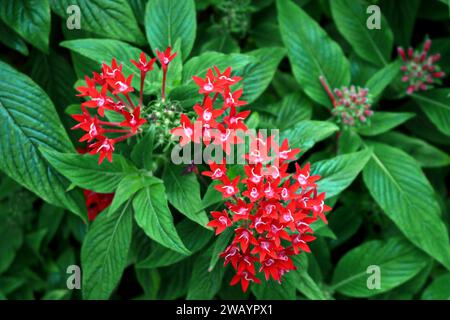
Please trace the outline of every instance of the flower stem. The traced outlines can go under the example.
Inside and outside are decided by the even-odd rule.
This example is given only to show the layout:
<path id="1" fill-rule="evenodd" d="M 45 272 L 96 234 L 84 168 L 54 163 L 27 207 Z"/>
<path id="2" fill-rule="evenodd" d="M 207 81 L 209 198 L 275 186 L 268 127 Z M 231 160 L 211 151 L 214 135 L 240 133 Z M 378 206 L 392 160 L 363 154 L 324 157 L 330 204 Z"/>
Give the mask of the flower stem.
<path id="1" fill-rule="evenodd" d="M 336 107 L 336 101 L 334 95 L 331 91 L 330 87 L 328 85 L 324 76 L 320 76 L 319 78 L 321 83 L 329 97 L 333 105 L 333 107 Z"/>
<path id="2" fill-rule="evenodd" d="M 162 92 L 161 97 L 162 95 L 162 101 L 165 101 L 165 91 L 166 83 L 167 69 L 163 69 L 163 77 L 162 88 Z"/>
<path id="3" fill-rule="evenodd" d="M 143 105 L 143 93 L 144 83 L 146 75 L 146 73 L 141 71 L 141 75 L 140 88 L 140 90 L 139 105 L 142 109 Z"/>

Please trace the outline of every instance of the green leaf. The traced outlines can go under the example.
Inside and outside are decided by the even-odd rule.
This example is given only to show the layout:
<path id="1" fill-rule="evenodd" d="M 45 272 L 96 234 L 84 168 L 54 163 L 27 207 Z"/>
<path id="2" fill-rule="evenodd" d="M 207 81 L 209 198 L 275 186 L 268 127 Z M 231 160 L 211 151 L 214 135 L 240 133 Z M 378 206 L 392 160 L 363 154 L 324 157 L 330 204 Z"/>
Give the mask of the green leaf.
<path id="1" fill-rule="evenodd" d="M 135 88 L 140 88 L 140 71 L 129 60 L 138 60 L 141 50 L 126 43 L 117 40 L 107 39 L 79 39 L 77 40 L 64 41 L 60 43 L 61 46 L 97 62 L 99 71 L 103 62 L 110 65 L 113 58 L 116 58 L 118 64 L 123 64 L 123 73 L 127 76 L 131 74 L 134 74 L 132 83 Z M 144 89 L 145 93 L 153 93 L 159 91 L 160 85 L 157 81 L 159 70 L 158 66 L 154 63 L 154 69 L 146 76 L 145 80 Z"/>
<path id="2" fill-rule="evenodd" d="M 443 275 L 442 275 L 433 280 L 433 282 L 426 288 L 421 297 L 421 299 L 426 300 L 450 300 L 450 285 L 449 287 L 450 279 L 450 274 L 448 273 Z"/>
<path id="3" fill-rule="evenodd" d="M 5 220 L 3 216 L 0 225 L 0 274 L 7 270 L 13 261 L 15 257 L 17 252 L 21 246 L 23 241 L 23 234 L 21 228 L 17 224 L 12 221 Z"/>
<path id="4" fill-rule="evenodd" d="M 247 55 L 241 54 L 231 54 L 227 55 L 222 53 L 209 51 L 204 53 L 199 56 L 189 59 L 186 63 L 183 68 L 183 84 L 193 83 L 192 76 L 197 76 L 204 77 L 208 69 L 216 66 L 223 72 L 226 68 L 230 66 L 233 70 L 233 74 L 235 74 L 242 71 L 246 65 L 250 63 L 255 61 L 255 58 Z"/>
<path id="5" fill-rule="evenodd" d="M 209 267 L 208 270 L 210 271 L 214 269 L 216 265 L 220 258 L 220 254 L 225 250 L 229 243 L 233 235 L 235 234 L 232 228 L 227 228 L 226 230 L 219 235 L 217 237 L 212 247 L 211 259 L 209 263 Z"/>
<path id="6" fill-rule="evenodd" d="M 183 241 L 186 247 L 192 254 L 197 252 L 205 246 L 209 241 L 212 238 L 213 232 L 200 227 L 186 218 L 176 225 L 177 232 Z M 139 268 L 157 268 L 171 265 L 182 260 L 188 256 L 169 249 L 156 243 L 152 248 L 150 255 L 137 264 Z"/>
<path id="7" fill-rule="evenodd" d="M 217 293 L 220 289 L 222 285 L 222 281 L 224 274 L 225 268 L 216 268 L 212 270 L 208 270 L 208 265 L 212 250 L 211 248 L 196 258 L 194 263 L 192 275 L 189 284 L 188 293 L 186 299 L 189 300 L 209 300 L 213 298 Z"/>
<path id="8" fill-rule="evenodd" d="M 291 128 L 280 133 L 281 141 L 283 141 L 286 137 L 289 141 L 290 148 L 300 148 L 303 153 L 313 147 L 315 143 L 321 141 L 340 129 L 335 124 L 325 121 L 305 120 L 297 123 L 295 127 Z"/>
<path id="9" fill-rule="evenodd" d="M 440 217 L 440 209 L 435 197 L 434 190 L 414 159 L 403 151 L 387 145 L 376 143 L 370 160 L 363 171 L 364 181 L 372 196 L 385 213 L 411 242 L 437 260 L 450 270 L 450 250 L 448 232 Z"/>
<path id="10" fill-rule="evenodd" d="M 132 213 L 130 200 L 122 208 L 110 215 L 104 213 L 99 215 L 92 224 L 84 240 L 81 251 L 81 262 L 83 269 L 83 278 L 82 291 L 84 299 L 108 299 L 118 283 L 126 266 L 129 247 L 130 247 L 132 231 Z"/>
<path id="11" fill-rule="evenodd" d="M 40 88 L 28 77 L 18 72 L 8 65 L 0 61 L 0 78 L 9 80 L 0 82 L 0 159 L 0 169 L 6 173 L 12 178 L 48 202 L 60 207 L 64 207 L 81 216 L 85 215 L 85 210 L 82 206 L 82 195 L 77 191 L 66 193 L 65 191 L 69 184 L 67 180 L 61 177 L 48 163 L 40 152 L 39 147 L 43 146 L 50 149 L 62 152 L 72 151 L 73 147 L 63 127 L 52 103 L 44 91 Z"/>
<path id="12" fill-rule="evenodd" d="M 293 70 L 293 74 L 308 96 L 319 104 L 331 107 L 330 99 L 319 81 L 319 77 L 323 75 L 332 89 L 348 85 L 350 81 L 350 68 L 349 63 L 338 44 L 332 40 L 314 19 L 313 19 L 299 7 L 289 0 L 277 0 L 278 16 L 282 38 L 287 49 L 287 53 Z"/>
<path id="13" fill-rule="evenodd" d="M 86 31 L 92 32 L 102 37 L 116 39 L 135 43 L 141 45 L 145 44 L 145 38 L 139 27 L 128 0 L 50 0 L 52 10 L 64 19 L 68 19 L 72 15 L 67 13 L 68 8 L 72 5 L 77 5 L 80 10 L 80 20 L 81 28 Z"/>
<path id="14" fill-rule="evenodd" d="M 133 173 L 124 176 L 120 181 L 114 193 L 114 197 L 112 202 L 108 209 L 108 214 L 112 213 L 118 210 L 119 207 L 129 199 L 136 193 L 143 188 L 152 184 L 157 183 L 152 179 L 137 173 Z"/>
<path id="15" fill-rule="evenodd" d="M 331 10 L 334 20 L 339 31 L 350 44 L 357 54 L 362 58 L 378 66 L 384 66 L 388 63 L 393 47 L 393 34 L 385 18 L 381 14 L 381 22 L 380 29 L 369 29 L 367 24 L 371 21 L 370 15 L 366 13 L 369 3 L 363 0 L 337 0 L 331 2 Z"/>
<path id="16" fill-rule="evenodd" d="M 448 136 L 450 136 L 450 89 L 436 89 L 421 93 L 416 93 L 412 95 L 423 111 L 434 125 L 443 133 Z"/>
<path id="17" fill-rule="evenodd" d="M 156 178 L 154 178 L 156 183 L 146 187 L 138 192 L 133 201 L 133 205 L 135 212 L 135 219 L 137 223 L 149 237 L 164 246 L 168 248 L 188 256 L 191 252 L 186 248 L 179 236 L 173 222 L 173 218 L 169 209 L 165 192 L 164 184 Z"/>
<path id="18" fill-rule="evenodd" d="M 127 164 L 125 159 L 120 155 L 114 154 L 112 164 L 106 160 L 100 165 L 98 163 L 98 157 L 88 154 L 84 155 L 72 153 L 62 153 L 50 150 L 46 148 L 40 148 L 43 154 L 53 167 L 70 180 L 74 184 L 80 187 L 101 193 L 109 193 L 114 192 L 122 179 L 132 168 Z"/>
<path id="19" fill-rule="evenodd" d="M 278 47 L 267 47 L 260 49 L 245 53 L 248 55 L 256 58 L 257 61 L 248 65 L 244 70 L 245 77 L 242 81 L 244 89 L 244 93 L 241 99 L 250 103 L 254 101 L 266 90 L 273 78 L 279 64 L 285 55 L 285 49 Z"/>
<path id="20" fill-rule="evenodd" d="M 398 148 L 402 150 L 411 156 L 419 163 L 421 167 L 427 168 L 442 167 L 450 164 L 450 156 L 446 153 L 423 140 L 419 139 L 397 132 L 388 132 L 376 138 L 377 140 Z"/>
<path id="21" fill-rule="evenodd" d="M 402 238 L 392 238 L 386 241 L 376 240 L 367 242 L 349 251 L 337 264 L 333 277 L 333 283 L 332 288 L 340 293 L 353 297 L 370 297 L 390 290 L 400 285 L 413 277 L 421 271 L 426 265 L 427 261 L 421 252 Z M 380 274 L 380 288 L 369 289 L 369 284 L 372 284 L 370 277 L 376 277 L 376 271 L 371 270 L 371 267 L 379 267 Z"/>
<path id="22" fill-rule="evenodd" d="M 311 168 L 311 173 L 315 175 L 320 175 L 321 179 L 317 183 L 319 192 L 326 192 L 327 197 L 332 197 L 338 194 L 344 190 L 353 182 L 370 158 L 371 154 L 370 150 L 367 149 L 362 151 L 338 156 L 334 158 L 320 161 L 313 164 Z"/>
<path id="23" fill-rule="evenodd" d="M 295 274 L 296 279 L 294 283 L 297 290 L 307 297 L 308 299 L 315 300 L 327 300 L 325 293 L 308 273 L 308 260 L 306 254 L 302 254 L 293 256 L 293 260 L 298 270 L 291 271 Z"/>
<path id="24" fill-rule="evenodd" d="M 270 127 L 276 128 L 280 130 L 285 130 L 295 126 L 299 121 L 306 120 L 310 120 L 312 115 L 312 104 L 308 98 L 302 93 L 298 92 L 299 93 L 292 93 L 285 95 L 281 101 L 273 105 L 266 107 L 275 114 L 267 120 Z"/>
<path id="25" fill-rule="evenodd" d="M 131 154 L 131 158 L 134 163 L 140 168 L 148 170 L 152 170 L 153 157 L 154 143 L 155 131 L 155 127 L 151 126 L 147 132 L 136 144 L 133 148 Z"/>
<path id="26" fill-rule="evenodd" d="M 394 34 L 395 43 L 400 46 L 407 47 L 411 44 L 411 36 L 413 32 L 416 16 L 419 8 L 420 0 L 399 0 L 395 1 L 385 0 L 381 0 L 380 6 L 390 25 Z"/>
<path id="27" fill-rule="evenodd" d="M 200 192 L 200 185 L 195 174 L 193 173 L 184 173 L 185 168 L 180 165 L 175 165 L 171 163 L 168 163 L 165 168 L 162 179 L 163 179 L 166 190 L 167 197 L 170 203 L 179 211 L 191 220 L 206 228 L 206 225 L 209 221 L 205 211 L 204 212 Z"/>
<path id="28" fill-rule="evenodd" d="M 148 2 L 145 13 L 145 27 L 148 41 L 156 56 L 156 49 L 163 51 L 168 47 L 174 47 L 176 40 L 181 38 L 181 50 L 184 60 L 188 57 L 192 49 L 195 39 L 197 26 L 195 4 L 193 0 L 153 0 Z"/>
<path id="29" fill-rule="evenodd" d="M 355 152 L 359 150 L 362 145 L 362 140 L 360 136 L 355 131 L 353 128 L 344 128 L 344 129 L 340 131 L 340 134 L 338 140 L 338 150 L 339 154 L 343 154 Z"/>
<path id="30" fill-rule="evenodd" d="M 374 136 L 388 131 L 402 124 L 410 119 L 416 115 L 414 113 L 404 112 L 390 112 L 376 111 L 370 119 L 370 121 L 367 125 L 356 128 L 356 132 L 362 135 L 367 136 Z"/>
<path id="31" fill-rule="evenodd" d="M 18 0 L 16 1 L 1 1 L 0 6 L 0 16 L 5 23 L 7 25 L 15 31 L 28 42 L 40 50 L 46 53 L 48 52 L 51 16 L 50 13 L 50 8 L 48 0 Z"/>
<path id="32" fill-rule="evenodd" d="M 26 56 L 30 53 L 29 52 L 26 44 L 22 39 L 16 32 L 11 29 L 0 19 L 0 34 L 3 36 L 0 38 L 0 42 L 4 44 L 6 46 Z"/>
<path id="33" fill-rule="evenodd" d="M 389 64 L 384 67 L 375 73 L 367 82 L 365 86 L 369 89 L 369 93 L 371 94 L 374 99 L 376 99 L 382 94 L 383 90 L 391 84 L 400 72 L 400 68 L 402 63 L 401 60 L 397 60 Z"/>
<path id="34" fill-rule="evenodd" d="M 295 282 L 297 281 L 296 276 L 290 272 L 283 276 L 281 284 L 271 279 L 267 281 L 265 279 L 261 279 L 261 284 L 251 284 L 251 290 L 258 300 L 296 300 L 296 291 Z"/>

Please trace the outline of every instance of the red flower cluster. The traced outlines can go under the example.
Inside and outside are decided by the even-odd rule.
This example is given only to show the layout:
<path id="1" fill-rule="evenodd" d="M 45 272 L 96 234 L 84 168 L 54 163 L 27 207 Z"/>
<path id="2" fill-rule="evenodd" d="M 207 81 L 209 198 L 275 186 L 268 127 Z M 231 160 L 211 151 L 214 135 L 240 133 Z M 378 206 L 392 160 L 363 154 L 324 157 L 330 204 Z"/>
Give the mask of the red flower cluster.
<path id="1" fill-rule="evenodd" d="M 112 59 L 111 65 L 103 64 L 101 73 L 94 72 L 92 79 L 86 76 L 86 86 L 81 86 L 77 88 L 79 92 L 78 96 L 88 99 L 81 104 L 82 114 L 72 115 L 73 119 L 79 123 L 71 129 L 81 129 L 86 132 L 79 141 L 87 141 L 90 154 L 100 154 L 99 161 L 100 165 L 105 157 L 112 163 L 112 155 L 115 148 L 115 144 L 128 138 L 143 130 L 140 127 L 147 121 L 141 117 L 141 110 L 143 106 L 143 88 L 146 75 L 149 71 L 153 70 L 153 65 L 156 60 L 156 57 L 147 61 L 147 56 L 142 51 L 138 61 L 130 60 L 140 71 L 140 84 L 139 101 L 136 105 L 131 94 L 135 91 L 132 85 L 132 81 L 133 75 L 125 77 L 122 71 L 122 65 L 118 65 L 115 58 Z M 158 52 L 158 56 L 163 67 L 164 79 L 167 72 L 168 64 L 177 54 L 170 55 L 171 48 L 169 48 L 163 53 Z M 98 117 L 105 118 L 105 110 L 109 110 L 122 116 L 123 121 L 119 122 L 112 122 Z M 96 109 L 96 114 L 92 115 L 88 108 Z M 164 98 L 164 89 L 165 83 L 163 83 L 162 94 Z"/>
<path id="2" fill-rule="evenodd" d="M 404 49 L 399 46 L 397 50 L 403 61 L 403 65 L 401 69 L 403 73 L 402 81 L 408 83 L 407 92 L 409 95 L 419 90 L 423 91 L 433 87 L 431 86 L 435 83 L 440 83 L 440 79 L 444 77 L 445 73 L 441 71 L 440 67 L 436 64 L 440 59 L 440 54 L 428 56 L 431 45 L 431 40 L 427 39 L 424 44 L 423 51 L 416 51 L 410 46 L 406 54 Z"/>
<path id="3" fill-rule="evenodd" d="M 320 218 L 326 222 L 324 213 L 332 209 L 324 204 L 325 194 L 318 194 L 316 182 L 321 176 L 311 175 L 309 163 L 302 168 L 296 163 L 296 174 L 287 173 L 288 161 L 294 160 L 300 150 L 289 148 L 288 141 L 284 140 L 281 146 L 277 145 L 271 138 L 266 139 L 259 135 L 251 143 L 249 153 L 245 155 L 250 164 L 244 165 L 245 177 L 228 178 L 225 164 L 210 163 L 210 171 L 201 173 L 219 182 L 215 187 L 224 197 L 231 199 L 225 204 L 228 209 L 218 212 L 212 212 L 213 220 L 207 225 L 216 228 L 216 234 L 219 234 L 229 227 L 235 228 L 235 235 L 232 242 L 221 255 L 225 260 L 225 265 L 231 263 L 236 272 L 231 284 L 241 283 L 242 288 L 245 292 L 250 282 L 261 282 L 255 275 L 255 263 L 258 262 L 260 266 L 259 271 L 265 274 L 266 281 L 271 277 L 280 283 L 282 275 L 291 270 L 296 269 L 290 256 L 304 252 L 311 252 L 307 244 L 315 239 L 310 224 Z M 272 150 L 273 156 L 269 156 Z"/>
<path id="4" fill-rule="evenodd" d="M 233 177 L 227 170 L 225 159 L 220 163 L 209 162 L 209 170 L 201 173 L 216 181 L 215 187 L 227 200 L 225 210 L 212 212 L 213 219 L 207 225 L 216 229 L 216 236 L 228 228 L 234 228 L 234 239 L 221 255 L 225 260 L 225 265 L 231 264 L 237 272 L 230 285 L 241 283 L 243 291 L 247 290 L 250 282 L 261 283 L 256 274 L 255 264 L 259 266 L 258 272 L 263 273 L 267 281 L 271 277 L 280 283 L 282 275 L 296 268 L 291 257 L 303 251 L 311 252 L 307 244 L 315 239 L 310 224 L 320 218 L 326 222 L 325 213 L 332 209 L 324 204 L 325 194 L 318 194 L 316 183 L 320 176 L 311 175 L 309 163 L 302 168 L 296 163 L 296 174 L 288 174 L 288 162 L 296 159 L 300 149 L 291 149 L 286 139 L 279 145 L 274 137 L 266 137 L 260 134 L 251 136 L 249 150 L 244 156 L 246 163 L 244 167 L 245 176 Z M 185 114 L 181 115 L 181 126 L 171 130 L 172 134 L 181 137 L 180 142 L 181 147 L 191 142 L 200 143 L 201 137 L 205 144 L 214 143 L 221 144 L 226 153 L 232 145 L 243 142 L 234 135 L 237 129 L 247 130 L 246 125 L 242 122 L 249 116 L 250 111 L 236 112 L 237 107 L 246 104 L 240 99 L 243 89 L 231 93 L 230 86 L 242 79 L 231 75 L 231 67 L 222 73 L 215 67 L 208 70 L 205 78 L 192 77 L 199 87 L 199 93 L 204 95 L 203 103 L 195 105 L 194 109 L 198 117 L 196 123 L 201 123 L 201 133 L 198 137 L 194 135 L 194 126 L 191 121 Z M 224 99 L 220 109 L 214 109 L 213 105 L 219 95 Z M 220 134 L 213 137 L 211 133 L 212 129 L 218 130 Z"/>
<path id="5" fill-rule="evenodd" d="M 232 69 L 229 67 L 222 73 L 215 65 L 214 68 L 208 70 L 204 79 L 196 76 L 192 78 L 199 87 L 199 93 L 204 96 L 202 104 L 196 104 L 193 108 L 198 117 L 193 124 L 186 114 L 181 114 L 181 126 L 171 130 L 172 135 L 180 137 L 180 145 L 183 146 L 192 141 L 199 143 L 202 141 L 207 145 L 211 143 L 222 146 L 224 151 L 228 154 L 232 144 L 236 144 L 241 142 L 237 134 L 238 129 L 246 132 L 247 128 L 243 121 L 249 116 L 250 111 L 237 112 L 236 108 L 245 105 L 247 102 L 239 100 L 244 90 L 240 89 L 232 92 L 231 87 L 240 81 L 242 77 L 231 76 Z M 224 102 L 220 109 L 214 109 L 214 104 L 220 94 Z M 194 130 L 194 123 L 201 123 L 199 130 Z"/>

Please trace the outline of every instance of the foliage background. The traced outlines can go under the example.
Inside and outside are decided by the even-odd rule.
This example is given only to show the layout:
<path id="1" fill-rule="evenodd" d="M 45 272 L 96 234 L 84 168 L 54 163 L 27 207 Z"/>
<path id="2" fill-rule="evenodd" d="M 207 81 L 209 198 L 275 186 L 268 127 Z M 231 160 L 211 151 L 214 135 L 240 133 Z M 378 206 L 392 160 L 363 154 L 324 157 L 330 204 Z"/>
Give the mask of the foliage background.
<path id="1" fill-rule="evenodd" d="M 201 0 L 197 1 L 153 0 L 31 0 L 5 1 L 0 2 L 0 170 L 0 299 L 63 299 L 100 298 L 127 299 L 248 299 L 337 299 L 360 298 L 385 299 L 450 299 L 449 193 L 448 176 L 450 133 L 450 93 L 448 77 L 435 89 L 411 97 L 404 94 L 399 77 L 396 45 L 420 47 L 427 35 L 433 40 L 432 53 L 441 52 L 440 66 L 450 74 L 450 10 L 446 1 L 392 0 L 371 1 L 380 6 L 383 18 L 381 31 L 368 31 L 365 27 L 367 3 L 361 0 L 278 0 Z M 198 190 L 185 201 L 179 200 L 180 192 L 171 188 L 180 168 L 166 167 L 163 176 L 165 187 L 154 187 L 151 192 L 159 199 L 168 199 L 180 238 L 191 251 L 189 255 L 170 250 L 150 239 L 135 223 L 131 213 L 99 216 L 99 222 L 90 226 L 79 217 L 86 214 L 79 187 L 110 193 L 121 183 L 126 188 L 127 161 L 116 158 L 114 164 L 97 168 L 94 162 L 62 154 L 74 152 L 78 135 L 69 129 L 73 124 L 68 115 L 78 110 L 81 100 L 76 97 L 74 88 L 79 80 L 116 56 L 130 72 L 129 58 L 136 58 L 141 50 L 151 53 L 170 44 L 179 51 L 182 59 L 173 64 L 169 97 L 188 109 L 195 101 L 196 88 L 189 83 L 191 75 L 203 73 L 211 65 L 231 66 L 245 77 L 245 97 L 254 113 L 250 124 L 260 128 L 277 128 L 304 150 L 300 161 L 316 163 L 314 170 L 325 178 L 320 188 L 326 191 L 334 210 L 329 216 L 329 225 L 316 226 L 318 240 L 312 244 L 312 255 L 301 254 L 297 262 L 299 270 L 286 276 L 282 286 L 269 281 L 243 294 L 238 287 L 229 287 L 231 273 L 213 258 L 221 244 L 208 230 L 183 217 L 198 208 L 209 210 L 219 202 L 193 177 L 183 182 L 183 190 Z M 369 87 L 376 96 L 375 115 L 370 126 L 353 130 L 342 130 L 333 124 L 329 112 L 330 104 L 317 79 L 323 73 L 333 87 L 355 84 Z M 83 291 L 66 289 L 67 266 L 83 264 Z M 368 290 L 366 284 L 368 265 L 380 265 L 382 274 L 382 290 Z M 81 31 L 66 28 L 66 7 L 77 3 L 81 10 Z M 113 242 L 111 232 L 119 218 L 123 241 Z M 156 95 L 158 84 L 156 75 L 145 89 L 149 96 Z M 113 250 L 105 256 L 105 243 L 113 243 Z M 80 261 L 82 246 L 90 260 Z M 340 133 L 339 144 L 335 134 L 338 129 Z M 105 182 L 106 171 L 111 179 Z"/>

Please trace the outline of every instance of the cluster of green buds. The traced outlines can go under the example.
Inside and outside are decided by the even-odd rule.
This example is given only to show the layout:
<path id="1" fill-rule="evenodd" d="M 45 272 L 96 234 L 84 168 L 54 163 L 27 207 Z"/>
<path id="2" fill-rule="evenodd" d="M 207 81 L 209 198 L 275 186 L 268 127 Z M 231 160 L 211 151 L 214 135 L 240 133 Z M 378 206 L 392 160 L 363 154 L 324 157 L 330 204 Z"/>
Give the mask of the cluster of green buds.
<path id="1" fill-rule="evenodd" d="M 164 101 L 161 100 L 152 102 L 149 107 L 150 113 L 146 117 L 148 121 L 156 130 L 155 135 L 155 142 L 158 144 L 163 145 L 170 141 L 171 137 L 170 131 L 173 127 L 177 126 L 180 120 L 181 107 L 180 107 L 178 102 L 166 100 Z"/>
<path id="2" fill-rule="evenodd" d="M 347 127 L 355 127 L 368 124 L 370 118 L 373 114 L 371 108 L 373 101 L 371 96 L 367 88 L 355 87 L 357 86 L 344 87 L 340 89 L 334 89 L 334 94 L 330 89 L 323 76 L 319 78 L 328 95 L 333 105 L 332 113 L 335 118 L 337 123 Z"/>

